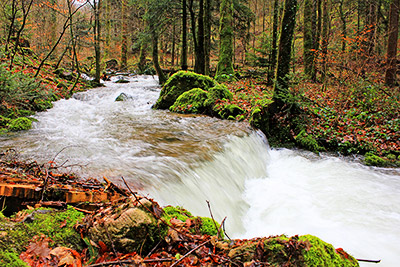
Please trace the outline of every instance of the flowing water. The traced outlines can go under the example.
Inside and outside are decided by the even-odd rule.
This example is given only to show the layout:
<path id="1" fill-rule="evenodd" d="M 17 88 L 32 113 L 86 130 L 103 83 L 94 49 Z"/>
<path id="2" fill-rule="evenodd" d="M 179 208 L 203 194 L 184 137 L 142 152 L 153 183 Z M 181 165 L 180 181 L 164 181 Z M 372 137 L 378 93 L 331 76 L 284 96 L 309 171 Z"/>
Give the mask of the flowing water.
<path id="1" fill-rule="evenodd" d="M 326 155 L 319 156 L 303 151 L 280 149 L 270 149 L 263 134 L 250 128 L 247 124 L 220 120 L 203 116 L 182 115 L 151 109 L 159 94 L 158 82 L 151 76 L 130 77 L 129 84 L 106 83 L 106 87 L 75 94 L 71 99 L 57 101 L 52 109 L 38 114 L 32 130 L 1 137 L 0 146 L 2 150 L 12 147 L 18 150 L 23 157 L 45 162 L 54 159 L 60 165 L 72 165 L 72 170 L 86 176 L 100 177 L 105 176 L 121 184 L 121 175 L 138 191 L 155 199 L 163 205 L 181 205 L 196 215 L 211 216 L 206 201 L 210 203 L 213 215 L 220 222 L 226 217 L 226 229 L 229 236 L 236 238 L 248 238 L 281 234 L 313 234 L 338 247 L 342 247 L 357 258 L 383 259 L 379 266 L 398 266 L 400 261 L 400 171 L 366 167 L 354 161 Z M 129 96 L 125 102 L 114 102 L 115 98 L 122 92 Z M 366 263 L 361 266 L 374 266 Z"/>

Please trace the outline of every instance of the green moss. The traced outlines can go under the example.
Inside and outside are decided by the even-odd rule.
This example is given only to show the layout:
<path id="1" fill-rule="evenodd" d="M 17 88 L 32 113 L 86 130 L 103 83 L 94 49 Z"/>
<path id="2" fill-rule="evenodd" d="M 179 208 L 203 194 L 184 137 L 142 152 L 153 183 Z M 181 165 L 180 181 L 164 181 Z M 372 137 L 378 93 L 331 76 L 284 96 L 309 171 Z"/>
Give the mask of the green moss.
<path id="1" fill-rule="evenodd" d="M 198 233 L 213 236 L 218 234 L 218 230 L 216 229 L 215 224 L 219 229 L 220 224 L 212 219 L 207 217 L 194 217 L 190 212 L 183 208 L 178 206 L 176 207 L 168 206 L 163 209 L 164 210 L 163 219 L 168 222 L 173 218 L 177 219 L 185 223 L 187 219 L 191 219 L 193 224 L 195 224 L 191 230 Z M 223 233 L 221 232 L 220 238 L 223 238 Z"/>
<path id="2" fill-rule="evenodd" d="M 225 104 L 227 105 L 223 105 L 221 109 L 219 110 L 218 114 L 222 119 L 226 119 L 235 120 L 236 117 L 243 114 L 244 112 L 244 110 L 234 104 Z"/>
<path id="3" fill-rule="evenodd" d="M 20 117 L 18 118 L 13 120 L 12 119 L 8 125 L 8 129 L 11 131 L 16 131 L 27 130 L 31 128 L 32 122 L 31 120 L 25 117 Z"/>
<path id="4" fill-rule="evenodd" d="M 365 154 L 364 162 L 367 166 L 371 166 L 384 167 L 388 165 L 388 161 L 370 152 L 369 152 Z"/>
<path id="5" fill-rule="evenodd" d="M 318 153 L 318 152 L 326 150 L 321 146 L 320 146 L 313 136 L 307 134 L 305 130 L 302 130 L 295 138 L 296 144 L 301 147 L 310 151 Z"/>
<path id="6" fill-rule="evenodd" d="M 211 218 L 205 217 L 197 217 L 201 220 L 200 233 L 203 234 L 213 236 L 217 236 L 218 234 L 218 229 L 220 228 L 220 224 Z M 224 235 L 222 231 L 221 230 L 219 238 L 224 238 Z"/>
<path id="7" fill-rule="evenodd" d="M 0 266 L 15 267 L 24 267 L 28 266 L 26 263 L 19 258 L 19 254 L 7 250 L 5 251 L 0 251 Z"/>
<path id="8" fill-rule="evenodd" d="M 4 127 L 12 120 L 8 118 L 1 115 L 0 116 L 0 126 L 2 127 Z"/>
<path id="9" fill-rule="evenodd" d="M 181 94 L 194 88 L 200 88 L 206 91 L 211 87 L 215 86 L 215 81 L 211 78 L 207 76 L 198 74 L 188 71 L 179 71 L 170 77 L 164 85 L 160 93 L 160 96 L 153 108 L 160 109 L 167 109 L 174 104 L 174 103 Z"/>
<path id="10" fill-rule="evenodd" d="M 51 101 L 50 100 L 40 99 L 35 99 L 33 106 L 34 110 L 39 111 L 44 111 L 53 107 L 53 105 Z"/>
<path id="11" fill-rule="evenodd" d="M 176 206 L 177 207 L 171 206 L 167 206 L 163 208 L 164 213 L 162 218 L 166 221 L 167 221 L 168 223 L 171 218 L 175 218 L 180 220 L 184 222 L 189 218 L 193 217 L 193 215 L 188 211 L 182 207 Z"/>
<path id="12" fill-rule="evenodd" d="M 36 235 L 44 234 L 52 240 L 51 246 L 64 246 L 76 249 L 82 249 L 83 244 L 79 233 L 74 230 L 74 225 L 84 217 L 83 213 L 77 211 L 70 206 L 66 211 L 58 211 L 46 209 L 42 209 L 26 212 L 31 214 L 30 219 L 23 222 L 16 223 L 7 218 L 0 218 L 0 228 L 4 229 L 8 232 L 4 237 L 0 238 L 0 251 L 9 251 L 19 254 L 24 251 L 29 244 L 30 240 Z"/>
<path id="13" fill-rule="evenodd" d="M 233 63 L 232 59 L 233 57 L 233 39 L 234 35 L 233 28 L 233 1 L 231 0 L 222 0 L 220 6 L 220 26 L 219 31 L 220 35 L 219 56 L 219 62 L 218 60 L 216 75 L 219 76 L 225 74 L 227 75 L 234 74 Z"/>
<path id="14" fill-rule="evenodd" d="M 221 84 L 217 84 L 217 85 L 209 89 L 208 92 L 207 100 L 205 101 L 205 105 L 210 108 L 212 109 L 216 103 L 217 100 L 224 100 L 224 99 L 228 100 L 232 100 L 233 98 L 233 94 L 228 90 L 226 86 Z"/>
<path id="15" fill-rule="evenodd" d="M 353 257 L 344 252 L 341 254 L 337 253 L 333 246 L 323 241 L 317 237 L 310 235 L 301 236 L 299 240 L 303 241 L 307 241 L 310 243 L 310 247 L 304 250 L 303 258 L 304 257 L 305 266 L 315 266 L 328 267 L 333 266 L 352 267 L 359 266 L 358 261 Z"/>
<path id="16" fill-rule="evenodd" d="M 169 108 L 171 112 L 184 113 L 201 113 L 205 110 L 205 106 L 204 103 L 207 98 L 207 92 L 199 88 L 195 88 L 180 95 L 173 105 Z"/>

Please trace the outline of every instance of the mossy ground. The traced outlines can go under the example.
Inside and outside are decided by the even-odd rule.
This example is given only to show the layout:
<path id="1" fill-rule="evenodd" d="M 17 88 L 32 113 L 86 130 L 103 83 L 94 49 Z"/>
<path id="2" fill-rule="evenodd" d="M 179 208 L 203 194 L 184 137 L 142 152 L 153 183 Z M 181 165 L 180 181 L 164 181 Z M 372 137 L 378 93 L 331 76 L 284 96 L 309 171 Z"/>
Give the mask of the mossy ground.
<path id="1" fill-rule="evenodd" d="M 83 242 L 79 233 L 74 229 L 74 225 L 84 217 L 83 213 L 77 211 L 70 206 L 67 210 L 61 211 L 45 209 L 26 210 L 10 218 L 0 216 L 0 228 L 5 230 L 0 230 L 0 266 L 27 266 L 19 259 L 19 255 L 24 252 L 34 236 L 39 236 L 44 235 L 51 239 L 50 246 L 63 246 L 79 250 L 83 248 Z M 23 221 L 19 220 L 26 219 Z"/>

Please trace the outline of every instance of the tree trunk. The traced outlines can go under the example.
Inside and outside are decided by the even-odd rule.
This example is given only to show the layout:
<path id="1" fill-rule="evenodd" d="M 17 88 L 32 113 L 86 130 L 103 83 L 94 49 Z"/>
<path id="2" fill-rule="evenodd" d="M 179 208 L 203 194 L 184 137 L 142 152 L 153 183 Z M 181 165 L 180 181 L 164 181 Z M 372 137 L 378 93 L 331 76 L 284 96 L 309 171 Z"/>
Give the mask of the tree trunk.
<path id="1" fill-rule="evenodd" d="M 316 14 L 316 10 L 313 4 L 314 0 L 304 0 L 304 26 L 303 30 L 304 40 L 303 44 L 304 70 L 306 77 L 314 81 L 316 77 L 315 72 L 316 74 L 315 63 L 315 53 L 316 55 L 315 46 L 315 38 L 316 32 L 314 31 L 316 28 L 315 21 L 314 17 L 316 17 L 315 12 Z"/>
<path id="2" fill-rule="evenodd" d="M 95 75 L 94 80 L 96 83 L 100 84 L 101 69 L 100 62 L 101 64 L 101 56 L 100 41 L 101 39 L 100 16 L 101 0 L 98 0 L 93 2 L 93 7 L 95 16 L 94 33 L 94 38 L 95 58 Z"/>
<path id="3" fill-rule="evenodd" d="M 278 58 L 276 74 L 276 82 L 274 88 L 274 92 L 273 99 L 274 101 L 273 110 L 281 110 L 284 105 L 285 104 L 289 89 L 289 84 L 288 75 L 290 71 L 290 67 L 292 51 L 292 46 L 294 31 L 296 20 L 297 4 L 297 0 L 285 0 L 284 14 L 283 15 L 282 21 L 280 38 L 278 52 Z"/>
<path id="4" fill-rule="evenodd" d="M 277 42 L 278 36 L 278 28 L 279 8 L 279 0 L 275 0 L 274 3 L 273 25 L 272 36 L 272 41 L 270 57 L 269 62 L 270 60 L 268 75 L 268 83 L 272 85 L 272 80 L 274 77 L 276 66 L 277 58 L 277 54 L 278 50 L 277 46 L 278 40 Z"/>
<path id="5" fill-rule="evenodd" d="M 187 35 L 187 2 L 186 0 L 182 0 L 182 43 L 181 62 L 181 69 L 183 70 L 187 70 L 188 68 L 188 64 L 187 60 L 188 54 Z"/>
<path id="6" fill-rule="evenodd" d="M 194 70 L 196 73 L 203 74 L 205 73 L 205 61 L 204 40 L 204 0 L 199 0 L 199 12 L 198 16 L 197 33 L 197 44 L 195 47 L 195 65 Z"/>
<path id="7" fill-rule="evenodd" d="M 127 9 L 126 11 L 127 5 L 126 0 L 121 0 L 121 47 L 121 68 L 124 69 L 127 67 L 127 20 Z"/>
<path id="8" fill-rule="evenodd" d="M 205 73 L 206 75 L 210 75 L 210 61 L 211 41 L 211 7 L 212 1 L 210 0 L 206 0 L 205 3 L 205 17 L 204 21 L 205 35 L 204 43 L 205 61 Z"/>
<path id="9" fill-rule="evenodd" d="M 322 10 L 323 16 L 322 39 L 321 49 L 322 59 L 322 81 L 324 82 L 326 78 L 327 70 L 327 58 L 328 50 L 329 38 L 330 22 L 329 9 L 329 5 L 328 0 L 323 0 L 323 12 Z"/>
<path id="10" fill-rule="evenodd" d="M 391 87 L 395 86 L 397 83 L 397 79 L 396 75 L 397 69 L 397 57 L 396 59 L 397 49 L 398 36 L 399 26 L 399 10 L 400 0 L 392 0 L 390 5 L 389 24 L 388 42 L 387 53 L 387 67 L 386 71 L 385 80 L 386 84 Z"/>
<path id="11" fill-rule="evenodd" d="M 166 82 L 167 79 L 161 68 L 159 64 L 158 51 L 158 34 L 153 26 L 150 25 L 150 27 L 152 38 L 152 48 L 153 64 L 159 78 L 159 84 L 162 85 Z"/>
<path id="12" fill-rule="evenodd" d="M 219 58 L 216 75 L 217 76 L 224 74 L 229 75 L 233 75 L 234 73 L 233 65 L 232 61 L 233 55 L 233 0 L 222 0 L 220 7 L 220 27 L 219 31 L 220 35 Z"/>

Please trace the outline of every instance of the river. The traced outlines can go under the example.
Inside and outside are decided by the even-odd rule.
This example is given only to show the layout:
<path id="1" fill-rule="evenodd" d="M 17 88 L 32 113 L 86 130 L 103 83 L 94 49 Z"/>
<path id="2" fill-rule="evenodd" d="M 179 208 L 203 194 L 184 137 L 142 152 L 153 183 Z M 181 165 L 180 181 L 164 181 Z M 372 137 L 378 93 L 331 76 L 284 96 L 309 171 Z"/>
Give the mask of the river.
<path id="1" fill-rule="evenodd" d="M 106 81 L 106 86 L 75 94 L 71 99 L 55 101 L 53 109 L 36 114 L 32 130 L 0 137 L 0 146 L 2 150 L 13 147 L 25 158 L 46 162 L 54 159 L 60 165 L 73 167 L 67 168 L 86 177 L 92 176 L 100 179 L 105 176 L 122 185 L 121 176 L 125 178 L 135 190 L 154 199 L 164 206 L 169 204 L 183 206 L 195 215 L 211 216 L 206 201 L 210 203 L 213 215 L 220 223 L 226 216 L 226 231 L 231 238 L 248 238 L 281 234 L 313 234 L 332 244 L 337 248 L 341 247 L 357 258 L 383 260 L 378 266 L 398 266 L 400 261 L 400 170 L 368 167 L 361 165 L 357 160 L 324 154 L 319 156 L 305 151 L 282 149 L 271 149 L 264 135 L 252 129 L 245 123 L 226 121 L 204 116 L 173 114 L 169 112 L 150 109 L 160 94 L 157 80 L 151 76 L 132 76 L 126 85 Z M 129 97 L 126 101 L 118 102 L 114 101 L 121 92 Z M 361 266 L 374 266 L 364 262 Z"/>

